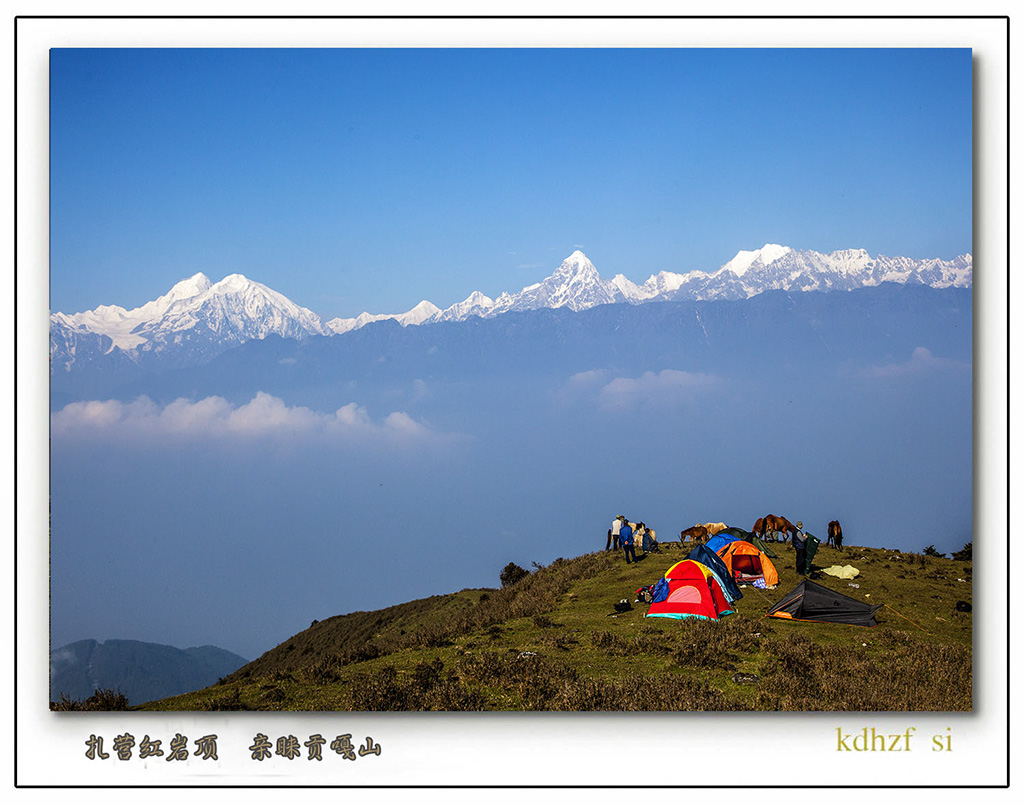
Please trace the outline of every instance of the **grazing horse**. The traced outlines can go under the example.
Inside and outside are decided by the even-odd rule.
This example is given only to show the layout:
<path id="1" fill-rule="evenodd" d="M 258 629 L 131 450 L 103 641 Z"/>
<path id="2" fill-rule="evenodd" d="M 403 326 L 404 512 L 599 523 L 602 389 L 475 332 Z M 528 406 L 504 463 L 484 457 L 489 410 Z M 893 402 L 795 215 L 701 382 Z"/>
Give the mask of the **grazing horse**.
<path id="1" fill-rule="evenodd" d="M 843 535 L 840 523 L 836 520 L 828 522 L 828 533 L 827 544 L 832 545 L 836 548 L 842 548 Z"/>
<path id="2" fill-rule="evenodd" d="M 709 537 L 713 536 L 727 528 L 727 524 L 719 522 L 715 523 L 706 523 L 702 525 L 707 529 Z"/>
<path id="3" fill-rule="evenodd" d="M 680 532 L 680 542 L 685 542 L 694 541 L 702 543 L 706 542 L 710 536 L 706 527 L 702 524 L 698 524 Z"/>
<path id="4" fill-rule="evenodd" d="M 765 535 L 769 533 L 780 532 L 789 533 L 791 540 L 796 534 L 797 530 L 795 526 L 784 517 L 769 514 L 755 522 L 754 532 L 760 538 L 764 539 Z"/>
<path id="5" fill-rule="evenodd" d="M 795 525 L 794 525 L 784 517 L 780 516 L 774 516 L 774 523 L 769 525 L 774 531 L 788 533 L 791 539 L 795 538 L 797 531 L 798 531 Z"/>

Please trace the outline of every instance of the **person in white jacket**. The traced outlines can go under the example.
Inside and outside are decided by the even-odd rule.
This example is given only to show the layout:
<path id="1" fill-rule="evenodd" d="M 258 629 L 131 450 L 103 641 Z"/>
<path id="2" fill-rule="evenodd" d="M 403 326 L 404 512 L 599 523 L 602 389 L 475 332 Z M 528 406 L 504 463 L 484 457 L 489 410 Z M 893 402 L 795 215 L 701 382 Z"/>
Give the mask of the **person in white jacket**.
<path id="1" fill-rule="evenodd" d="M 606 544 L 606 550 L 613 549 L 617 550 L 619 548 L 620 540 L 620 531 L 622 523 L 621 519 L 617 517 L 613 521 L 610 529 L 608 533 L 608 538 Z"/>

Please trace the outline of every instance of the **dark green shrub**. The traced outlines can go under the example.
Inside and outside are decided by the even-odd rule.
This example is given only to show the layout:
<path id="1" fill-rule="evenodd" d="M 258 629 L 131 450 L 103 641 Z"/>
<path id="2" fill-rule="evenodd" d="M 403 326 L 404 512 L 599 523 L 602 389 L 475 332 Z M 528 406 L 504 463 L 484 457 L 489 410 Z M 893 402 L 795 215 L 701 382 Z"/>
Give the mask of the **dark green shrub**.
<path id="1" fill-rule="evenodd" d="M 361 711 L 395 711 L 416 710 L 409 707 L 408 689 L 399 682 L 396 670 L 391 666 L 384 666 L 380 671 L 372 675 L 361 674 L 353 683 L 351 687 L 352 710 Z"/>
<path id="2" fill-rule="evenodd" d="M 500 573 L 500 581 L 503 588 L 512 586 L 529 576 L 529 572 L 514 563 L 510 562 Z"/>
<path id="3" fill-rule="evenodd" d="M 286 694 L 283 689 L 277 686 L 261 686 L 260 696 L 266 701 L 272 703 L 282 703 L 286 698 Z"/>
<path id="4" fill-rule="evenodd" d="M 444 667 L 443 663 L 439 658 L 431 662 L 424 661 L 417 664 L 413 671 L 413 681 L 416 687 L 422 691 L 426 691 L 436 686 L 442 680 L 441 673 Z"/>

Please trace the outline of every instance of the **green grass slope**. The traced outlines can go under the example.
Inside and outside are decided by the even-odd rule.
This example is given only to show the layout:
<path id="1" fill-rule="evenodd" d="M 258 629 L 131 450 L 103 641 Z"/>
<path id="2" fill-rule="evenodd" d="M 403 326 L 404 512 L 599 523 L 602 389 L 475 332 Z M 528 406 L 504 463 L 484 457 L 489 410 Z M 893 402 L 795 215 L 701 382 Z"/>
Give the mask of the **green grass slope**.
<path id="1" fill-rule="evenodd" d="M 338 616 L 318 622 L 209 688 L 136 707 L 140 710 L 441 711 L 527 710 L 607 711 L 966 711 L 972 708 L 972 615 L 956 610 L 957 601 L 971 602 L 971 562 L 864 547 L 819 548 L 814 564 L 817 569 L 850 563 L 861 571 L 854 584 L 815 572 L 818 583 L 871 604 L 884 603 L 875 628 L 766 619 L 766 610 L 799 582 L 791 546 L 773 544 L 780 581 L 775 591 L 745 587 L 734 614 L 717 621 L 645 619 L 646 605 L 633 602 L 637 588 L 654 582 L 691 547 L 668 542 L 633 565 L 626 565 L 620 552 L 599 552 L 553 562 L 513 585 L 494 590 L 465 590 L 373 611 Z M 617 614 L 613 605 L 626 597 L 634 609 Z"/>

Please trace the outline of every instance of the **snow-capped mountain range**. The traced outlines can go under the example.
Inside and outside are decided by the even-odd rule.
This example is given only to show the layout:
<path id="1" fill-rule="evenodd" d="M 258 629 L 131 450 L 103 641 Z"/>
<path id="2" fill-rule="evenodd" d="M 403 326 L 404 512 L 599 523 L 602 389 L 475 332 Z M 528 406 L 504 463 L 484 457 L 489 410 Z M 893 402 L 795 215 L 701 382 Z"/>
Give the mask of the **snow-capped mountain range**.
<path id="1" fill-rule="evenodd" d="M 695 271 L 683 274 L 665 271 L 651 276 L 640 286 L 619 273 L 610 280 L 603 279 L 585 254 L 577 250 L 564 260 L 551 276 L 514 294 L 506 292 L 493 299 L 476 290 L 467 299 L 442 310 L 426 300 L 405 314 L 375 315 L 364 313 L 353 319 L 332 319 L 325 324 L 334 333 L 343 333 L 382 319 L 394 319 L 403 325 L 438 321 L 459 321 L 474 315 L 488 318 L 509 312 L 545 308 L 568 308 L 576 312 L 604 304 L 620 303 L 639 304 L 653 301 L 735 299 L 748 298 L 769 290 L 804 291 L 827 291 L 846 290 L 888 282 L 925 284 L 934 287 L 970 287 L 972 279 L 972 256 L 966 253 L 952 261 L 880 256 L 874 259 L 863 249 L 842 250 L 827 254 L 808 250 L 800 251 L 774 244 L 767 244 L 755 251 L 742 251 L 714 272 Z"/>
<path id="2" fill-rule="evenodd" d="M 71 315 L 53 313 L 50 319 L 51 373 L 71 370 L 74 365 L 93 361 L 99 356 L 108 355 L 137 364 L 152 356 L 171 357 L 170 366 L 182 366 L 210 358 L 229 348 L 253 339 L 261 339 L 272 333 L 285 337 L 300 338 L 315 334 L 329 334 L 320 317 L 264 285 L 235 273 L 214 284 L 201 272 L 175 284 L 168 293 L 136 309 L 128 310 L 116 305 L 101 306 L 93 310 Z"/>
<path id="3" fill-rule="evenodd" d="M 403 326 L 467 319 L 472 316 L 491 318 L 508 312 L 560 307 L 578 311 L 605 304 L 681 300 L 744 299 L 769 290 L 804 291 L 841 291 L 888 282 L 925 284 L 934 287 L 969 287 L 972 283 L 972 255 L 964 254 L 951 261 L 880 256 L 874 259 L 863 249 L 842 250 L 826 254 L 767 243 L 758 250 L 741 252 L 714 272 L 676 273 L 662 270 L 638 286 L 620 273 L 605 281 L 583 251 L 575 251 L 547 278 L 516 293 L 504 292 L 493 299 L 478 291 L 444 310 L 425 300 L 404 314 L 361 314 L 356 318 L 326 320 L 262 284 L 235 273 L 214 284 L 201 272 L 176 284 L 168 293 L 131 311 L 112 304 L 72 315 L 52 313 L 50 331 L 51 375 L 106 357 L 136 365 L 158 355 L 172 367 L 206 360 L 240 343 L 274 334 L 289 338 L 342 334 L 372 322 L 393 319 Z"/>

